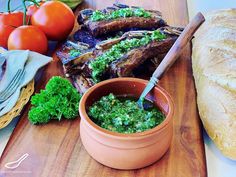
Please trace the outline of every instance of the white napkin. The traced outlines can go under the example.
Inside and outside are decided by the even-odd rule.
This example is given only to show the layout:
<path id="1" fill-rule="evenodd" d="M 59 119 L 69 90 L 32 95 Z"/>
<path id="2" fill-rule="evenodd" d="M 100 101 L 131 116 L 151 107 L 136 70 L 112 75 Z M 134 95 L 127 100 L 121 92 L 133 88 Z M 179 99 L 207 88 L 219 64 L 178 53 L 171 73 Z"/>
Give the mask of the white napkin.
<path id="1" fill-rule="evenodd" d="M 20 91 L 22 87 L 26 86 L 34 77 L 39 68 L 40 68 L 45 65 L 51 61 L 52 61 L 52 58 L 50 57 L 45 56 L 38 53 L 27 50 L 11 50 L 13 51 L 8 51 L 3 54 L 2 54 L 6 59 L 6 70 L 4 75 L 0 83 L 0 92 L 6 88 L 16 73 L 19 69 L 25 69 L 25 73 L 23 78 L 19 86 L 12 96 L 8 99 L 2 103 L 0 105 L 0 116 L 4 115 L 5 114 L 11 110 L 15 105 L 20 95 Z"/>

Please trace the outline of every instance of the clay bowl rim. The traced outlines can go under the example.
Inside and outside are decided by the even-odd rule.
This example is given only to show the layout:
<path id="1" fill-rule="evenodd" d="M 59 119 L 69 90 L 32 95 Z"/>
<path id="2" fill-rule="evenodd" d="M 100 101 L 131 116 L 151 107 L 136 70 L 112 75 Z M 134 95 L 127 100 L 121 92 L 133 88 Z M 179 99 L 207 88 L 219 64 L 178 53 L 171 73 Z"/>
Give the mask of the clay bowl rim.
<path id="1" fill-rule="evenodd" d="M 163 122 L 155 127 L 151 129 L 142 132 L 126 134 L 122 133 L 114 132 L 104 129 L 103 128 L 99 126 L 90 119 L 87 113 L 85 103 L 89 95 L 95 90 L 99 87 L 107 84 L 122 81 L 138 82 L 143 83 L 146 85 L 148 82 L 147 80 L 135 78 L 125 77 L 121 77 L 123 78 L 116 78 L 103 81 L 93 86 L 87 91 L 85 93 L 82 97 L 79 106 L 79 112 L 81 119 L 84 119 L 86 124 L 98 133 L 102 134 L 106 136 L 111 136 L 114 138 L 121 139 L 126 138 L 130 139 L 137 138 L 153 134 L 159 131 L 165 127 L 170 121 L 173 117 L 174 111 L 174 105 L 173 101 L 171 97 L 167 91 L 161 87 L 159 85 L 155 86 L 162 95 L 164 95 L 167 101 L 169 108 L 168 112 Z M 83 114 L 83 116 L 80 115 Z"/>

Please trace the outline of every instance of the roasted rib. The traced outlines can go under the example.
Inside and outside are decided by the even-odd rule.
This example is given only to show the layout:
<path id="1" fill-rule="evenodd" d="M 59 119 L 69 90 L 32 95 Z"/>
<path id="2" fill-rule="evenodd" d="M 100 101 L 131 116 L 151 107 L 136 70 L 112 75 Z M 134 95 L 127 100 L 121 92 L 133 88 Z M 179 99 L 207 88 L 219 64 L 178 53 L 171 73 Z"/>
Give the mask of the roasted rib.
<path id="1" fill-rule="evenodd" d="M 125 17 L 121 17 L 113 19 L 105 19 L 97 21 L 92 21 L 91 17 L 95 12 L 94 10 L 90 9 L 86 9 L 81 11 L 78 17 L 78 22 L 88 29 L 92 34 L 92 35 L 96 37 L 99 36 L 106 35 L 113 32 L 124 30 L 137 28 L 138 29 L 144 29 L 149 30 L 158 28 L 164 26 L 166 26 L 166 22 L 162 19 L 160 11 L 146 10 L 150 15 L 150 17 L 143 17 L 135 16 Z M 104 14 L 109 14 L 117 10 L 122 9 L 128 8 L 133 10 L 140 9 L 137 7 L 130 7 L 126 5 L 118 4 L 114 4 L 114 6 L 113 7 L 109 7 L 98 12 L 100 12 Z"/>

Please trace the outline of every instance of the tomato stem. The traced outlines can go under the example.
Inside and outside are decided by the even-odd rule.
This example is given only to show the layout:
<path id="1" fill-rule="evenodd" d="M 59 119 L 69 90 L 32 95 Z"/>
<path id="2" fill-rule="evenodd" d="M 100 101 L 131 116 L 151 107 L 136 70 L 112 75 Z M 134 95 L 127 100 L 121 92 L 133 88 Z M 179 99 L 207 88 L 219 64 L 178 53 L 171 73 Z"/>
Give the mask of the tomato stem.
<path id="1" fill-rule="evenodd" d="M 26 22 L 26 16 L 27 18 L 26 14 L 27 10 L 26 3 L 28 1 L 28 2 L 32 2 L 34 4 L 38 7 L 41 6 L 37 3 L 39 2 L 34 1 L 36 0 L 22 0 L 23 9 L 24 13 L 23 20 L 23 25 L 28 25 L 29 23 L 29 19 L 27 23 Z"/>
<path id="2" fill-rule="evenodd" d="M 33 0 L 24 0 L 30 2 L 31 2 L 37 6 L 38 8 L 40 5 L 37 1 Z"/>
<path id="3" fill-rule="evenodd" d="M 27 9 L 26 4 L 25 5 L 26 0 L 22 0 L 23 9 L 24 13 L 23 20 L 23 25 L 26 25 L 26 13 Z"/>
<path id="4" fill-rule="evenodd" d="M 7 9 L 8 13 L 11 13 L 10 4 L 11 0 L 8 0 L 7 5 Z"/>

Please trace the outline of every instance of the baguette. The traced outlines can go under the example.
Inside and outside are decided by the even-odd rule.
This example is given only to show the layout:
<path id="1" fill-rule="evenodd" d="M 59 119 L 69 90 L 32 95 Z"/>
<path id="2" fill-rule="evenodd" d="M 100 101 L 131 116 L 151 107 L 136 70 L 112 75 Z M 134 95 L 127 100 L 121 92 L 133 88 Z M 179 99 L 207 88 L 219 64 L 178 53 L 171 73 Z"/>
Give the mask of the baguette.
<path id="1" fill-rule="evenodd" d="M 229 9 L 225 10 L 220 10 L 206 14 L 206 21 L 197 32 L 193 43 L 192 62 L 193 73 L 197 92 L 197 101 L 200 117 L 208 134 L 223 154 L 228 158 L 236 160 L 236 9 Z"/>

